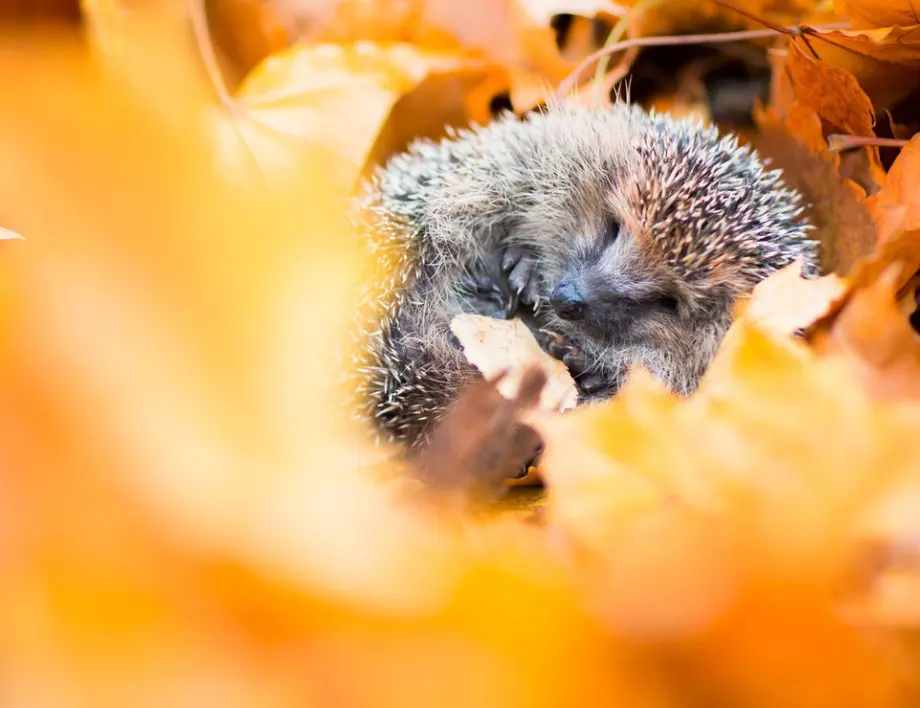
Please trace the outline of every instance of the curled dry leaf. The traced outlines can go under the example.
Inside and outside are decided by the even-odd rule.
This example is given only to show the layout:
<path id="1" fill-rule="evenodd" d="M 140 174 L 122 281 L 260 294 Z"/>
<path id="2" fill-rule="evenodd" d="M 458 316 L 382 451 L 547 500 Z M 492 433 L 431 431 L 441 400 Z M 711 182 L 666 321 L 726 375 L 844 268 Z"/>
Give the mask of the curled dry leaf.
<path id="1" fill-rule="evenodd" d="M 547 379 L 545 371 L 529 365 L 521 371 L 513 391 L 499 391 L 503 380 L 477 380 L 471 383 L 439 423 L 417 461 L 418 474 L 433 489 L 444 491 L 463 508 L 482 500 L 492 501 L 498 496 L 504 480 L 520 471 L 523 465 L 533 459 L 542 443 L 533 428 L 520 423 L 522 416 L 537 405 Z"/>
<path id="2" fill-rule="evenodd" d="M 837 357 L 846 362 L 858 381 L 876 396 L 884 398 L 920 398 L 920 336 L 911 328 L 907 316 L 898 305 L 897 292 L 902 281 L 903 264 L 895 263 L 887 268 L 878 279 L 854 291 L 831 325 L 819 330 L 812 339 L 813 345 L 818 352 Z"/>
<path id="3" fill-rule="evenodd" d="M 547 380 L 539 399 L 539 408 L 548 411 L 564 411 L 575 407 L 577 400 L 577 392 L 574 381 L 565 365 L 542 350 L 527 326 L 520 319 L 502 320 L 471 314 L 464 314 L 455 316 L 451 323 L 451 329 L 461 343 L 466 357 L 489 380 L 504 374 L 497 384 L 499 392 L 508 399 L 516 398 L 524 376 L 528 368 L 537 368 L 545 373 Z"/>

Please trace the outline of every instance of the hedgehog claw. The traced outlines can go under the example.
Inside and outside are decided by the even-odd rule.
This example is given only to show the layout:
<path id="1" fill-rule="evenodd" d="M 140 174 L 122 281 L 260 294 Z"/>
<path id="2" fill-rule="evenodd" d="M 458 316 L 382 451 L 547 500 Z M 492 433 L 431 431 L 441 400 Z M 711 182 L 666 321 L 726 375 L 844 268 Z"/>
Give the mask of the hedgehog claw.
<path id="1" fill-rule="evenodd" d="M 547 346 L 548 353 L 556 359 L 563 360 L 570 350 L 570 346 L 562 342 L 556 341 L 550 341 Z"/>
<path id="2" fill-rule="evenodd" d="M 577 347 L 569 347 L 569 351 L 563 355 L 562 360 L 571 373 L 575 376 L 584 373 L 588 365 L 587 359 L 583 352 Z"/>
<path id="3" fill-rule="evenodd" d="M 584 375 L 590 365 L 588 359 L 580 347 L 568 343 L 562 335 L 545 330 L 541 330 L 541 345 L 550 355 L 564 363 L 575 380 L 576 384 L 582 393 L 590 396 L 606 388 L 609 382 L 603 376 L 596 374 Z"/>
<path id="4" fill-rule="evenodd" d="M 537 258 L 520 245 L 512 245 L 505 252 L 502 259 L 502 269 L 507 274 L 509 286 L 513 292 L 517 294 L 520 303 L 530 306 L 535 305 L 539 296 L 536 273 Z"/>

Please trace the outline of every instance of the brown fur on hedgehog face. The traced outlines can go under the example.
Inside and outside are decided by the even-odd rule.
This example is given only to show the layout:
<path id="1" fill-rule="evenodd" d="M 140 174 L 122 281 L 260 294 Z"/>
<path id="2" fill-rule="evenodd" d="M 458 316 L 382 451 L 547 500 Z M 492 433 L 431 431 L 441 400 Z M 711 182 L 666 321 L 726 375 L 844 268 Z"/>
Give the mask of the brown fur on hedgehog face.
<path id="1" fill-rule="evenodd" d="M 579 220 L 568 237 L 555 239 L 554 249 L 542 266 L 543 291 L 548 297 L 552 328 L 584 343 L 592 343 L 599 349 L 610 347 L 627 348 L 633 352 L 648 350 L 680 352 L 697 344 L 701 332 L 714 324 L 727 321 L 741 279 L 738 268 L 728 261 L 717 268 L 691 272 L 674 264 L 662 254 L 660 246 L 643 228 L 640 208 L 629 199 L 631 174 L 625 169 L 608 178 L 618 183 L 607 190 L 606 198 L 582 199 L 578 205 Z"/>
<path id="2" fill-rule="evenodd" d="M 804 227 L 796 221 L 801 209 L 794 194 L 784 189 L 777 174 L 769 172 L 732 138 L 720 139 L 716 131 L 652 116 L 638 127 L 628 148 L 607 153 L 590 178 L 572 180 L 566 203 L 546 196 L 537 211 L 558 215 L 543 225 L 558 232 L 552 243 L 542 268 L 542 291 L 550 302 L 550 327 L 578 342 L 606 370 L 616 370 L 641 362 L 677 390 L 690 390 L 727 329 L 735 300 L 772 272 L 801 256 L 808 272 L 814 266 L 813 247 L 803 237 Z M 563 213 L 578 214 L 568 225 L 559 220 Z"/>

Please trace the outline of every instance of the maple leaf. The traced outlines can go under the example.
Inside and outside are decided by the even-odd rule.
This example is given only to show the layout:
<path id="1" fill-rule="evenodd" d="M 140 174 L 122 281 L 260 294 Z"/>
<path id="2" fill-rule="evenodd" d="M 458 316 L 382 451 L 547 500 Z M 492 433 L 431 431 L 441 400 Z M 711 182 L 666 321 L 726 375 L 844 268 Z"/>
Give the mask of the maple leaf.
<path id="1" fill-rule="evenodd" d="M 251 150 L 263 171 L 277 168 L 296 170 L 304 164 L 303 151 L 327 150 L 342 165 L 344 182 L 360 173 L 367 164 L 380 162 L 392 152 L 404 148 L 411 139 L 422 136 L 438 137 L 445 135 L 445 125 L 463 125 L 487 115 L 488 105 L 469 106 L 465 99 L 477 86 L 494 78 L 501 70 L 491 63 L 452 51 L 428 51 L 406 44 L 382 44 L 360 43 L 349 46 L 322 44 L 293 48 L 271 57 L 250 74 L 238 90 L 232 110 L 218 117 L 218 139 L 230 160 L 245 160 Z M 423 109 L 431 101 L 442 107 L 435 118 Z"/>

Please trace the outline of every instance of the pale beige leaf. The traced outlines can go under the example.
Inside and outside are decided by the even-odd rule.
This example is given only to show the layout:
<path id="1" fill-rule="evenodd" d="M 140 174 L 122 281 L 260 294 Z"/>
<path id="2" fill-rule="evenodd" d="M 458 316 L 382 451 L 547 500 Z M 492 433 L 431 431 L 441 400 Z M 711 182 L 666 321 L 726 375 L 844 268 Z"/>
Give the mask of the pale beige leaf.
<path id="1" fill-rule="evenodd" d="M 576 407 L 577 393 L 573 379 L 563 363 L 554 359 L 542 350 L 525 324 L 518 319 L 502 320 L 471 314 L 463 314 L 455 317 L 451 324 L 451 329 L 460 341 L 467 359 L 477 367 L 486 378 L 493 378 L 507 371 L 505 377 L 498 382 L 498 389 L 502 395 L 510 399 L 515 398 L 524 370 L 532 365 L 538 367 L 546 373 L 548 381 L 541 396 L 540 405 L 541 409 L 562 411 Z"/>

